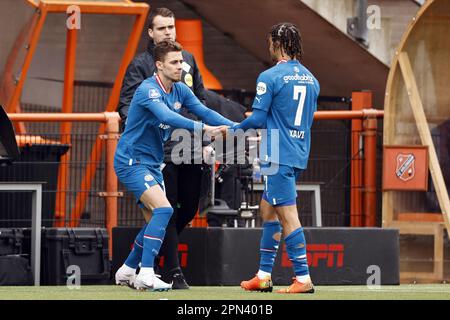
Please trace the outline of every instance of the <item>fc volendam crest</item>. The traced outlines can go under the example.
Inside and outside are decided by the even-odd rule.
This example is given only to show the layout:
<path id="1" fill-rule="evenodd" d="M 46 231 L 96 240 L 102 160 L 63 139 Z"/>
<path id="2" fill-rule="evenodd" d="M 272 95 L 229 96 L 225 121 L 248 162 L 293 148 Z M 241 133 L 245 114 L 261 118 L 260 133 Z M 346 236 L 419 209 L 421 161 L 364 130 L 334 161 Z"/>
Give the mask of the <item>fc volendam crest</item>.
<path id="1" fill-rule="evenodd" d="M 413 178 L 415 174 L 415 158 L 414 154 L 399 154 L 397 155 L 396 168 L 396 172 L 395 170 L 396 175 L 399 179 L 403 181 L 407 181 Z"/>

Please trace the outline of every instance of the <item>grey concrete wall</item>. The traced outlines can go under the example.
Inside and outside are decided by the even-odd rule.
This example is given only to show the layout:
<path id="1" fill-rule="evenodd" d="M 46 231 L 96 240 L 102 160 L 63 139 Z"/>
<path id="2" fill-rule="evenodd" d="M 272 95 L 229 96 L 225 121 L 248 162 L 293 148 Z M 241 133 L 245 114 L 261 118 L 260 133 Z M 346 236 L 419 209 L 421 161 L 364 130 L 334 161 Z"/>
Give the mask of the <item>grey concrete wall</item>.
<path id="1" fill-rule="evenodd" d="M 368 35 L 369 47 L 367 50 L 386 65 L 390 66 L 396 48 L 402 36 L 410 22 L 419 9 L 419 6 L 410 0 L 368 0 L 368 5 L 376 5 L 380 7 L 381 11 L 381 28 L 377 29 L 369 30 Z M 355 8 L 356 0 L 300 0 L 307 5 L 345 34 L 347 34 L 347 18 L 355 16 Z"/>
<path id="2" fill-rule="evenodd" d="M 352 17 L 355 13 L 355 4 L 356 0 L 341 0 L 337 1 L 329 0 L 300 0 L 305 4 L 327 20 L 342 32 L 346 34 L 347 26 L 347 17 Z"/>
<path id="3" fill-rule="evenodd" d="M 374 31 L 368 34 L 374 38 L 369 41 L 376 43 L 376 37 L 384 39 L 384 48 L 380 46 L 379 52 L 385 55 L 384 61 L 390 66 L 396 50 L 402 37 L 412 20 L 420 9 L 418 5 L 411 1 L 407 0 L 369 0 L 369 4 L 379 5 L 381 7 L 382 23 L 382 29 L 379 31 Z"/>

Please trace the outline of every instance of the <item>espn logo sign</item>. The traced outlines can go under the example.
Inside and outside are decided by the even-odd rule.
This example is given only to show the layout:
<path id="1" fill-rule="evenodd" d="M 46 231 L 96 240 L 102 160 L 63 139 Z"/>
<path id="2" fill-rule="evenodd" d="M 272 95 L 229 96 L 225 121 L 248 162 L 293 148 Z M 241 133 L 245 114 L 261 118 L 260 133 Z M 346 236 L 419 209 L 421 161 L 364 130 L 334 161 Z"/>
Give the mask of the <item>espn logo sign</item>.
<path id="1" fill-rule="evenodd" d="M 179 255 L 180 267 L 184 268 L 187 267 L 188 257 L 188 245 L 186 244 L 178 244 L 178 251 Z M 160 260 L 159 266 L 162 267 L 164 266 L 164 255 Z"/>
<path id="2" fill-rule="evenodd" d="M 328 268 L 339 268 L 343 267 L 344 263 L 344 244 L 307 244 L 306 248 L 307 250 L 307 258 L 309 267 L 318 267 L 320 262 L 320 261 L 324 261 L 320 264 L 327 263 L 324 265 Z M 286 249 L 286 245 L 283 243 L 281 267 L 292 267 L 292 263 L 289 259 Z"/>
<path id="3" fill-rule="evenodd" d="M 187 267 L 188 249 L 188 245 L 186 244 L 179 244 L 178 247 L 178 251 L 180 255 L 181 253 L 180 260 L 179 259 L 181 268 Z"/>

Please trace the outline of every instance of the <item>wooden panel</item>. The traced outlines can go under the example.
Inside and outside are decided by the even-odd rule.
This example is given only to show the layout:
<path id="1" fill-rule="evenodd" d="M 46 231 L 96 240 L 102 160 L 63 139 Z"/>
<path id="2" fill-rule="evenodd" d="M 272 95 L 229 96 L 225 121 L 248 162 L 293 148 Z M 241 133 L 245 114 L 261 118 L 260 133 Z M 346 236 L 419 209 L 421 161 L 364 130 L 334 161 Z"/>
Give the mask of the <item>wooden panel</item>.
<path id="1" fill-rule="evenodd" d="M 437 231 L 436 231 L 440 224 L 433 222 L 401 221 L 395 221 L 390 224 L 389 228 L 395 228 L 399 229 L 400 234 L 424 235 L 435 235 Z"/>
<path id="2" fill-rule="evenodd" d="M 450 1 L 442 0 L 428 0 L 420 10 L 406 31 L 397 49 L 396 56 L 392 64 L 386 89 L 385 102 L 384 135 L 384 145 L 420 144 L 433 145 L 430 132 L 450 119 L 450 96 L 448 92 L 448 85 L 450 78 L 450 66 L 447 53 L 450 52 L 450 38 L 447 33 L 450 28 Z M 426 193 L 389 191 L 383 193 L 383 222 L 388 224 L 400 212 L 417 212 L 429 210 Z M 407 88 L 400 68 L 399 59 L 401 51 L 409 56 L 411 72 L 408 78 L 410 82 L 414 79 L 416 91 L 415 98 L 411 99 L 411 82 Z M 436 189 L 440 188 L 441 207 L 446 207 L 448 202 L 448 193 L 444 190 L 445 184 L 443 180 Z M 434 156 L 431 175 L 438 175 L 439 160 Z M 422 114 L 418 131 L 417 116 L 419 109 L 419 104 L 422 109 Z M 429 138 L 425 144 L 423 137 L 425 128 Z M 411 103 L 415 105 L 416 112 L 412 112 Z M 442 209 L 444 213 L 449 209 Z"/>
<path id="3" fill-rule="evenodd" d="M 425 114 L 423 105 L 416 81 L 413 72 L 407 52 L 402 52 L 399 57 L 399 61 L 404 78 L 410 102 L 419 132 L 422 144 L 428 146 L 429 156 L 429 164 L 432 178 L 441 209 L 444 216 L 444 220 L 448 231 L 450 234 L 450 203 L 447 190 L 438 159 Z"/>
<path id="4" fill-rule="evenodd" d="M 399 221 L 413 221 L 438 222 L 442 222 L 444 221 L 443 216 L 441 213 L 399 213 L 397 217 L 398 222 Z"/>

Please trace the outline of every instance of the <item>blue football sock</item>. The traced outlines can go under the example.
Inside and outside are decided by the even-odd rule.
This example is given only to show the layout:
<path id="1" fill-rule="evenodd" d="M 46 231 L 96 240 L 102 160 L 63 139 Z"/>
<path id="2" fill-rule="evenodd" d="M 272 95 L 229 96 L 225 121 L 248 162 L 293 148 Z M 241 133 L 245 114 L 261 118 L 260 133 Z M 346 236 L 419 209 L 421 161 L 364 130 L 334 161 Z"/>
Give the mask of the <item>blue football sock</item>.
<path id="1" fill-rule="evenodd" d="M 308 267 L 306 251 L 306 243 L 303 228 L 298 228 L 285 238 L 286 247 L 289 258 L 292 263 L 293 263 L 295 275 L 298 276 L 302 276 L 309 275 L 309 271 Z"/>
<path id="2" fill-rule="evenodd" d="M 277 252 L 279 245 L 279 240 L 275 239 L 280 237 L 278 236 L 274 236 L 278 233 L 281 233 L 281 227 L 279 221 L 271 221 L 263 223 L 263 232 L 260 244 L 260 270 L 266 272 L 271 273 L 273 268 L 274 263 Z"/>
<path id="3" fill-rule="evenodd" d="M 125 262 L 125 263 L 128 267 L 136 269 L 138 266 L 140 261 L 141 261 L 143 249 L 143 245 L 144 233 L 147 227 L 147 224 L 145 224 L 136 237 L 133 246 L 133 248 Z"/>
<path id="4" fill-rule="evenodd" d="M 146 268 L 153 268 L 155 258 L 158 254 L 164 238 L 167 225 L 170 219 L 173 212 L 173 208 L 169 207 L 161 207 L 153 210 L 153 214 L 151 219 L 145 231 L 144 236 L 144 246 L 141 263 L 141 267 Z"/>

